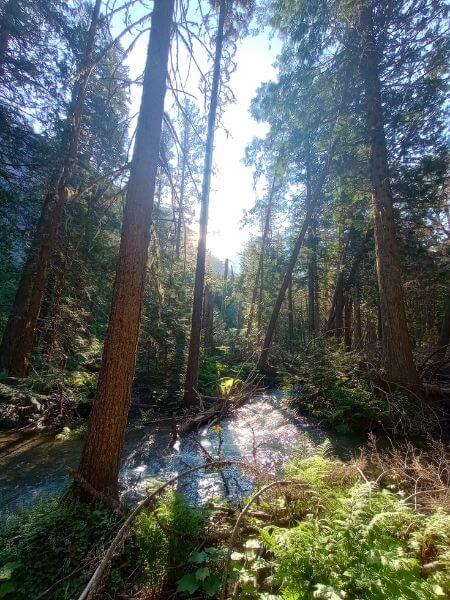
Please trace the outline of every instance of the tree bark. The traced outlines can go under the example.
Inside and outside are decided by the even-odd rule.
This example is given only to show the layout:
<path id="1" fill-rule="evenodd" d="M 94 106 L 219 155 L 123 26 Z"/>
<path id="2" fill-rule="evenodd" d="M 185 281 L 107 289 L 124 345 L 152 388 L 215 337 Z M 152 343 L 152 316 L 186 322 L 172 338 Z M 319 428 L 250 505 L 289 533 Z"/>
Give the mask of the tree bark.
<path id="1" fill-rule="evenodd" d="M 331 332 L 332 334 L 336 316 L 336 303 L 341 292 L 341 291 L 345 293 L 349 291 L 354 282 L 360 266 L 368 249 L 368 244 L 373 235 L 373 228 L 369 227 L 366 232 L 364 239 L 353 259 L 350 269 L 346 278 L 344 276 L 344 272 L 342 269 L 340 272 L 337 279 L 326 328 L 326 333 Z"/>
<path id="2" fill-rule="evenodd" d="M 350 78 L 350 63 L 346 69 L 344 77 L 342 100 L 337 111 L 330 145 L 321 174 L 313 191 L 311 190 L 306 200 L 306 213 L 301 228 L 299 232 L 289 261 L 274 305 L 266 332 L 262 348 L 257 362 L 256 369 L 262 371 L 267 370 L 267 362 L 275 331 L 276 326 L 283 301 L 297 261 L 298 257 L 313 216 L 318 204 L 321 193 L 330 169 L 336 143 L 334 130 L 342 109 L 346 102 L 348 89 Z M 307 196 L 309 190 L 312 186 L 307 186 Z"/>
<path id="3" fill-rule="evenodd" d="M 44 202 L 31 251 L 24 266 L 13 308 L 5 330 L 0 350 L 0 366 L 15 377 L 23 377 L 27 375 L 36 338 L 36 330 L 39 314 L 46 288 L 51 261 L 57 242 L 58 234 L 68 197 L 68 187 L 76 164 L 83 109 L 90 77 L 92 71 L 95 40 L 101 5 L 101 0 L 96 0 L 86 41 L 86 45 L 80 70 L 73 90 L 71 105 L 66 125 L 66 132 L 61 151 L 63 158 L 56 172 L 52 176 Z"/>
<path id="4" fill-rule="evenodd" d="M 334 327 L 334 335 L 338 340 L 342 339 L 343 334 L 344 322 L 344 313 L 345 301 L 343 281 L 343 273 L 339 273 L 340 284 L 337 288 L 336 304 L 335 308 Z"/>
<path id="5" fill-rule="evenodd" d="M 445 310 L 443 317 L 439 338 L 437 344 L 438 351 L 437 355 L 439 359 L 444 359 L 446 355 L 450 338 L 450 294 L 447 299 Z"/>
<path id="6" fill-rule="evenodd" d="M 226 0 L 220 0 L 218 28 L 215 51 L 211 96 L 208 119 L 207 138 L 205 152 L 205 158 L 203 174 L 199 236 L 197 255 L 190 337 L 187 367 L 184 389 L 184 404 L 186 408 L 195 404 L 195 396 L 194 392 L 198 379 L 199 357 L 200 352 L 202 305 L 203 300 L 206 254 L 206 247 L 212 163 L 213 151 L 221 67 L 222 50 L 224 38 L 224 28 L 227 4 Z"/>
<path id="7" fill-rule="evenodd" d="M 342 296 L 342 292 L 344 283 L 344 273 L 342 269 L 339 272 L 337 277 L 332 300 L 325 332 L 331 335 L 335 333 L 336 329 L 336 316 L 338 300 Z"/>
<path id="8" fill-rule="evenodd" d="M 204 290 L 203 312 L 202 319 L 202 327 L 204 331 L 204 337 L 205 349 L 210 350 L 213 346 L 214 313 L 212 293 L 210 287 L 206 283 Z"/>
<path id="9" fill-rule="evenodd" d="M 294 325 L 294 306 L 293 299 L 292 278 L 288 288 L 288 324 L 289 346 L 292 353 L 294 346 L 294 338 L 295 334 Z"/>
<path id="10" fill-rule="evenodd" d="M 318 305 L 317 290 L 318 292 L 317 269 L 317 239 L 314 232 L 311 231 L 310 234 L 308 243 L 311 254 L 308 266 L 308 322 L 309 334 L 311 338 L 315 337 L 318 332 L 318 316 L 317 311 Z"/>
<path id="11" fill-rule="evenodd" d="M 280 311 L 299 255 L 305 236 L 310 224 L 311 219 L 314 213 L 329 168 L 329 161 L 327 161 L 319 184 L 312 198 L 307 198 L 307 209 L 302 226 L 298 235 L 277 296 L 266 332 L 261 352 L 257 364 L 257 370 L 264 371 L 267 366 L 267 361 Z"/>
<path id="12" fill-rule="evenodd" d="M 361 308 L 361 304 L 359 284 L 356 287 L 354 299 L 354 350 L 360 350 L 362 346 L 362 329 Z"/>
<path id="13" fill-rule="evenodd" d="M 374 33 L 372 5 L 364 5 L 360 13 L 361 55 L 361 70 L 364 82 L 366 101 L 366 119 L 368 138 L 370 145 L 370 170 L 374 196 L 376 261 L 379 288 L 382 329 L 383 357 L 387 380 L 416 395 L 424 396 L 413 358 L 411 342 L 407 324 L 395 227 L 393 207 L 393 199 L 390 181 L 381 97 L 378 50 Z"/>
<path id="14" fill-rule="evenodd" d="M 225 259 L 224 271 L 224 275 L 223 290 L 222 294 L 221 313 L 222 319 L 225 319 L 226 302 L 227 290 L 228 280 L 229 262 L 229 258 Z"/>
<path id="15" fill-rule="evenodd" d="M 253 290 L 251 303 L 246 332 L 246 337 L 250 336 L 252 327 L 256 302 L 258 294 L 258 290 L 262 290 L 262 281 L 260 285 L 261 276 L 263 271 L 266 246 L 270 228 L 271 216 L 275 182 L 275 178 L 273 178 L 269 194 L 265 217 L 263 233 L 261 243 L 260 256 L 259 254 L 258 265 Z M 260 306 L 261 304 L 261 297 L 260 299 Z"/>
<path id="16" fill-rule="evenodd" d="M 309 233 L 308 245 L 310 252 L 310 259 L 308 265 L 307 280 L 308 278 L 308 326 L 310 338 L 314 338 L 318 332 L 317 327 L 318 322 L 316 309 L 318 304 L 318 299 L 316 294 L 318 285 L 317 284 L 317 238 L 315 232 L 315 224 L 312 222 Z M 306 177 L 307 197 L 311 197 L 311 155 L 310 146 L 308 146 L 306 165 Z"/>
<path id="17" fill-rule="evenodd" d="M 143 84 L 143 91 L 125 204 L 120 247 L 108 327 L 96 395 L 89 421 L 87 434 L 79 469 L 80 476 L 98 491 L 114 495 L 117 491 L 117 484 L 135 366 L 147 264 L 151 224 L 166 88 L 167 69 L 174 5 L 174 0 L 155 0 L 151 21 L 151 31 Z"/>
<path id="18" fill-rule="evenodd" d="M 352 312 L 353 314 L 352 298 L 348 293 L 345 298 L 344 311 L 344 347 L 346 352 L 350 352 L 352 348 Z"/>
<path id="19" fill-rule="evenodd" d="M 46 293 L 46 301 L 43 305 L 48 304 L 48 313 L 44 319 L 42 314 L 45 310 L 41 310 L 40 318 L 41 322 L 44 321 L 43 329 L 41 325 L 41 340 L 39 341 L 48 367 L 54 366 L 57 362 L 61 363 L 61 356 L 55 356 L 58 334 L 61 328 L 62 320 L 63 294 L 67 271 L 71 261 L 69 261 L 69 243 L 68 234 L 66 233 L 65 239 L 60 250 L 58 258 L 54 261 L 53 268 L 53 276 L 52 286 L 48 286 Z"/>

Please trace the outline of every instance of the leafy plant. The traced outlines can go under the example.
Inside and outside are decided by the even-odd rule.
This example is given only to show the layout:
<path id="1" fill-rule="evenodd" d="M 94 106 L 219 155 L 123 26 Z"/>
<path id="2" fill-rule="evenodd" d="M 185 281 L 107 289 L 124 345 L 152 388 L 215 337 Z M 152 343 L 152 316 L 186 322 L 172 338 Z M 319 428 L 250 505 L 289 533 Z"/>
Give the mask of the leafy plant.
<path id="1" fill-rule="evenodd" d="M 17 600 L 27 600 L 38 595 L 61 579 L 61 583 L 52 591 L 52 597 L 56 600 L 79 595 L 90 576 L 90 570 L 88 557 L 100 554 L 107 545 L 118 526 L 118 517 L 110 511 L 72 502 L 51 500 L 39 504 L 21 514 L 17 517 L 2 524 L 0 528 L 0 597 Z M 114 585 L 123 585 L 120 573 L 114 566 L 106 583 L 109 590 L 115 590 Z"/>
<path id="2" fill-rule="evenodd" d="M 318 514 L 311 511 L 301 523 L 289 529 L 277 527 L 263 530 L 262 540 L 274 557 L 274 579 L 284 598 L 311 599 L 315 598 L 342 599 L 371 599 L 394 598 L 398 600 L 443 598 L 450 592 L 449 567 L 450 516 L 440 511 L 426 518 L 413 512 L 398 495 L 385 490 L 377 491 L 371 483 L 351 483 L 351 478 L 343 477 L 345 469 L 343 465 L 340 476 L 335 462 L 322 457 L 313 457 L 308 459 L 298 460 L 288 467 L 288 474 L 306 481 L 320 498 L 322 512 Z M 437 560 L 440 567 L 424 579 L 422 565 L 430 560 Z"/>
<path id="3" fill-rule="evenodd" d="M 216 548 L 204 548 L 203 550 L 194 552 L 189 556 L 188 560 L 198 567 L 192 572 L 184 575 L 177 581 L 177 592 L 192 595 L 199 591 L 210 597 L 214 597 L 220 589 L 221 583 L 221 578 L 217 570 L 220 553 Z"/>
<path id="4" fill-rule="evenodd" d="M 214 356 L 205 356 L 201 361 L 199 369 L 198 384 L 198 389 L 201 393 L 212 396 L 217 395 L 219 391 L 220 380 L 227 367 Z"/>
<path id="5" fill-rule="evenodd" d="M 63 427 L 62 431 L 55 436 L 55 440 L 64 442 L 69 441 L 81 439 L 85 436 L 86 431 L 86 427 L 82 426 L 75 429 L 70 429 L 72 428 L 65 426 L 67 427 Z"/>
<path id="6" fill-rule="evenodd" d="M 179 565 L 187 561 L 194 549 L 196 536 L 201 534 L 205 521 L 205 511 L 188 506 L 182 496 L 169 491 L 155 509 L 141 514 L 135 524 L 134 530 L 139 552 L 139 561 L 143 574 L 143 579 L 145 586 L 156 592 L 161 589 L 166 580 L 168 569 L 175 565 Z"/>

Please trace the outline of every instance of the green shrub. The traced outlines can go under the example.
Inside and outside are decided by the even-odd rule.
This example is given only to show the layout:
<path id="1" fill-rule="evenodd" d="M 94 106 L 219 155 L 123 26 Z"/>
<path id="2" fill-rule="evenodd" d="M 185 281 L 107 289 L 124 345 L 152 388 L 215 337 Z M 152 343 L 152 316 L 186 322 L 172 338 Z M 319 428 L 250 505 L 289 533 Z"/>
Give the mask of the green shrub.
<path id="1" fill-rule="evenodd" d="M 222 580 L 219 569 L 220 565 L 219 562 L 222 556 L 223 552 L 215 548 L 204 548 L 203 550 L 194 552 L 189 555 L 188 560 L 194 570 L 183 575 L 177 582 L 177 592 L 187 595 L 198 595 L 199 592 L 208 597 L 216 597 L 221 585 Z"/>
<path id="2" fill-rule="evenodd" d="M 296 376 L 291 375 L 288 380 L 293 389 L 292 400 L 297 403 L 310 414 L 324 421 L 338 431 L 345 433 L 352 431 L 369 431 L 381 428 L 402 432 L 425 434 L 439 428 L 439 419 L 427 405 L 398 391 L 384 392 L 372 386 L 367 373 L 360 368 L 360 356 L 354 352 L 345 352 L 340 348 L 330 348 L 321 343 L 309 344 L 302 357 L 301 369 Z"/>
<path id="3" fill-rule="evenodd" d="M 336 460 L 331 460 L 325 456 L 328 448 L 329 442 L 325 442 L 322 446 L 318 448 L 318 454 L 309 457 L 297 456 L 294 455 L 290 462 L 285 466 L 285 474 L 287 478 L 299 479 L 318 495 L 322 504 L 341 496 L 349 486 L 355 483 L 359 478 L 358 472 L 351 466 Z"/>
<path id="4" fill-rule="evenodd" d="M 214 356 L 204 356 L 201 360 L 199 368 L 198 383 L 197 388 L 199 392 L 209 396 L 217 396 L 220 392 L 219 386 L 221 377 L 224 375 L 227 367 Z"/>
<path id="5" fill-rule="evenodd" d="M 0 528 L 0 598 L 19 600 L 29 600 L 36 597 L 59 580 L 63 580 L 52 592 L 51 597 L 56 600 L 77 597 L 85 586 L 91 574 L 90 558 L 95 557 L 105 549 L 119 525 L 117 516 L 109 510 L 96 508 L 81 504 L 51 500 L 39 504 L 2 524 Z M 120 573 L 113 568 L 109 576 L 108 583 L 111 589 L 121 581 Z M 79 568 L 72 578 L 62 579 Z"/>
<path id="6" fill-rule="evenodd" d="M 355 380 L 349 384 L 341 380 L 337 382 L 329 389 L 327 397 L 332 406 L 332 409 L 327 419 L 330 424 L 335 426 L 338 431 L 345 432 L 355 429 L 371 429 L 382 421 L 386 412 L 386 407 L 372 392 L 364 381 L 360 380 Z"/>
<path id="7" fill-rule="evenodd" d="M 67 375 L 65 379 L 65 384 L 76 393 L 86 398 L 91 398 L 94 396 L 97 384 L 98 374 L 80 370 L 78 371 L 74 371 Z"/>
<path id="8" fill-rule="evenodd" d="M 50 500 L 39 504 L 4 523 L 0 529 L 0 597 L 9 600 L 31 600 L 61 580 L 53 590 L 50 597 L 56 600 L 78 597 L 92 574 L 93 561 L 105 551 L 120 526 L 120 518 L 110 510 L 67 501 Z M 172 568 L 187 562 L 197 544 L 197 535 L 201 535 L 206 517 L 204 510 L 189 507 L 181 496 L 170 492 L 160 502 L 154 511 L 143 513 L 136 522 L 133 535 L 128 539 L 124 550 L 110 569 L 105 584 L 105 597 L 115 597 L 119 591 L 123 592 L 127 585 L 138 583 L 157 591 L 161 588 L 169 574 L 173 586 L 180 573 Z"/>
<path id="9" fill-rule="evenodd" d="M 76 440 L 83 439 L 86 433 L 86 426 L 81 426 L 72 430 L 69 426 L 65 426 L 60 433 L 55 435 L 55 440 L 57 441 L 66 442 Z"/>
<path id="10" fill-rule="evenodd" d="M 256 366 L 254 362 L 243 362 L 231 367 L 230 370 L 230 375 L 234 377 L 239 378 L 244 381 L 255 371 Z"/>
<path id="11" fill-rule="evenodd" d="M 205 523 L 205 512 L 198 508 L 189 507 L 182 496 L 169 491 L 155 509 L 141 514 L 136 521 L 134 529 L 139 555 L 139 562 L 143 571 L 144 584 L 156 593 L 161 589 L 166 579 L 169 568 L 187 562 L 188 557 L 195 548 L 197 536 L 202 533 Z M 193 534 L 191 540 L 189 534 Z"/>
<path id="12" fill-rule="evenodd" d="M 450 516 L 441 511 L 426 517 L 411 510 L 399 497 L 385 490 L 379 491 L 371 483 L 355 483 L 355 476 L 349 468 L 321 456 L 296 460 L 287 468 L 287 475 L 305 481 L 318 495 L 321 511 L 314 510 L 314 500 L 311 495 L 311 510 L 304 520 L 290 529 L 271 527 L 263 530 L 261 537 L 273 557 L 272 566 L 274 573 L 272 584 L 278 588 L 282 598 L 293 600 L 305 600 L 317 598 L 356 600 L 423 600 L 446 598 L 450 591 Z M 423 565 L 435 560 L 439 567 L 426 577 L 423 571 Z"/>

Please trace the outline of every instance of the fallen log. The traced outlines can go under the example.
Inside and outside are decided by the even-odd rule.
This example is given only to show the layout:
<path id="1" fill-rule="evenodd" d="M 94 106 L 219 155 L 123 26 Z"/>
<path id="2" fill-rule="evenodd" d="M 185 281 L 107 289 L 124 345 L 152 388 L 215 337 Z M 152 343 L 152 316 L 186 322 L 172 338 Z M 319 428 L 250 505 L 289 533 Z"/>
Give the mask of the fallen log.
<path id="1" fill-rule="evenodd" d="M 62 387 L 46 395 L 37 393 L 30 389 L 14 387 L 6 384 L 0 384 L 0 428 L 8 429 L 19 428 L 24 432 L 58 428 L 67 422 L 73 415 L 76 405 L 75 397 L 70 391 Z"/>
<path id="2" fill-rule="evenodd" d="M 179 435 L 185 435 L 193 431 L 197 430 L 202 426 L 217 420 L 224 418 L 232 413 L 232 411 L 238 408 L 247 400 L 262 389 L 257 386 L 247 389 L 240 394 L 226 398 L 218 398 L 214 404 L 208 408 L 194 414 L 190 413 L 186 414 L 178 429 Z"/>

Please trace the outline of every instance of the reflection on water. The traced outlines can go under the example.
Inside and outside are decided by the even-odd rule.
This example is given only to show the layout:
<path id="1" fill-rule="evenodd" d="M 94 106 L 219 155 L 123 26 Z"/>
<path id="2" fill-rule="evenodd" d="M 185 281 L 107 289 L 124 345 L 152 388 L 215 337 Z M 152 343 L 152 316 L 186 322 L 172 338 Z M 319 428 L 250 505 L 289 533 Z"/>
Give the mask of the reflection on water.
<path id="1" fill-rule="evenodd" d="M 187 436 L 172 447 L 170 426 L 143 427 L 130 429 L 127 434 L 120 478 L 123 499 L 132 503 L 138 499 L 152 480 L 164 481 L 193 466 L 204 464 L 209 456 L 215 458 L 240 459 L 254 463 L 268 473 L 277 473 L 295 449 L 301 447 L 302 452 L 314 452 L 314 448 L 325 441 L 327 435 L 307 419 L 291 412 L 283 402 L 282 392 L 273 392 L 256 397 L 240 408 L 230 417 L 221 421 L 218 427 L 205 427 L 197 433 Z M 56 441 L 48 436 L 40 436 L 23 445 L 20 452 L 15 452 L 3 457 L 0 463 L 0 514 L 12 513 L 37 500 L 60 493 L 70 483 L 65 471 L 66 466 L 76 466 L 82 449 L 83 440 Z M 199 471 L 179 481 L 177 489 L 188 497 L 191 502 L 199 504 L 225 493 L 231 498 L 241 498 L 251 490 L 252 483 L 247 476 L 233 468 L 217 473 Z M 349 440 L 335 439 L 332 444 L 338 454 L 349 447 Z"/>

